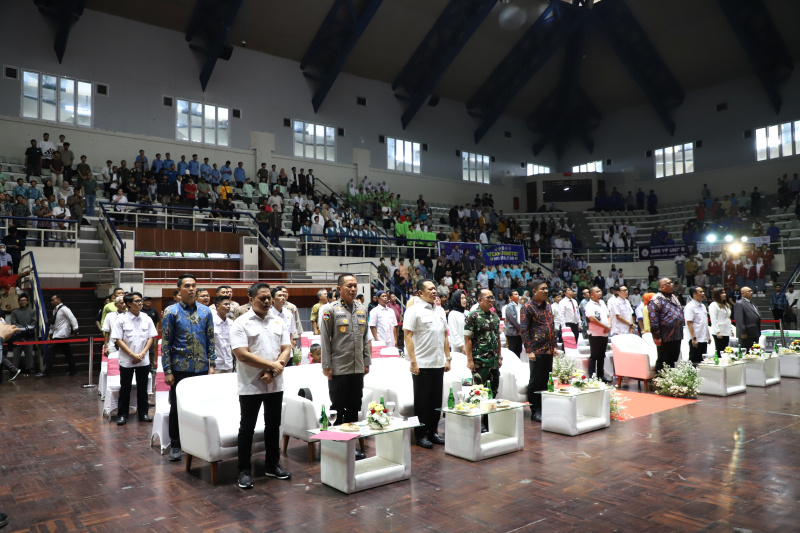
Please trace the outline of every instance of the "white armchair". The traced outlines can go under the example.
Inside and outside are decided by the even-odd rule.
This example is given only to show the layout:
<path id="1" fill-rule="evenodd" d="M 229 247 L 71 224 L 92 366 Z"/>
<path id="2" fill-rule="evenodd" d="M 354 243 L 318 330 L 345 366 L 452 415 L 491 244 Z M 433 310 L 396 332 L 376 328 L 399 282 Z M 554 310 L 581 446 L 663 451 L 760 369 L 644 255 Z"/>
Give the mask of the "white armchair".
<path id="1" fill-rule="evenodd" d="M 498 391 L 498 397 L 500 398 L 518 402 L 527 402 L 527 390 L 530 379 L 530 363 L 526 360 L 521 360 L 512 352 L 506 349 L 502 349 L 503 363 L 500 369 L 500 375 Z"/>
<path id="2" fill-rule="evenodd" d="M 611 343 L 615 370 L 619 385 L 624 377 L 645 381 L 645 392 L 647 389 L 647 385 L 655 376 L 656 355 L 646 340 L 632 334 L 624 334 L 611 337 Z"/>
<path id="3" fill-rule="evenodd" d="M 396 406 L 395 414 L 406 418 L 414 415 L 414 407 L 413 384 L 410 369 L 410 361 L 406 359 L 397 357 L 391 357 L 372 360 L 369 373 L 364 377 L 364 386 L 372 391 L 374 399 L 378 399 L 383 395 L 385 402 L 395 402 Z"/>
<path id="4" fill-rule="evenodd" d="M 462 381 L 466 378 L 472 378 L 472 373 L 468 368 L 466 355 L 458 352 L 450 352 L 451 362 L 451 370 L 444 373 L 443 386 L 443 392 L 442 407 L 447 407 L 447 401 L 449 396 L 450 388 L 452 388 L 454 395 L 457 396 L 457 393 L 462 390 Z"/>

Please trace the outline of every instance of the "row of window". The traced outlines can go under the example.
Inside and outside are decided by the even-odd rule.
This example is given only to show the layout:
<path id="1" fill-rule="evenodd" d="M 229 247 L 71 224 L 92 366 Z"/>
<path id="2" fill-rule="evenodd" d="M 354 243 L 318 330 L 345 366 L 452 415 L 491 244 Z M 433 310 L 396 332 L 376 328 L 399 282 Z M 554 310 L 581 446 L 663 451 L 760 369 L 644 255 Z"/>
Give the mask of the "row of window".
<path id="1" fill-rule="evenodd" d="M 800 121 L 795 121 L 778 125 L 774 125 L 763 128 L 756 129 L 756 156 L 758 161 L 794 155 L 800 155 Z"/>
<path id="2" fill-rule="evenodd" d="M 24 70 L 22 78 L 21 101 L 21 117 L 31 118 L 79 126 L 92 127 L 92 94 L 93 86 L 91 82 L 80 81 L 72 78 L 50 75 Z"/>
<path id="3" fill-rule="evenodd" d="M 595 161 L 571 167 L 573 173 L 579 173 L 594 172 L 603 173 L 603 166 L 602 161 Z"/>

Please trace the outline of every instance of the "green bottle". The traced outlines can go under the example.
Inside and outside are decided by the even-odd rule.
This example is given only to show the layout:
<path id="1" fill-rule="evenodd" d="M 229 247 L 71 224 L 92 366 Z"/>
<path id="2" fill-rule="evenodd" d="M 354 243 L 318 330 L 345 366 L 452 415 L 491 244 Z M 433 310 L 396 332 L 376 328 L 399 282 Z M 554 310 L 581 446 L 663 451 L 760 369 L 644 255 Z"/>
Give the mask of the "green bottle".
<path id="1" fill-rule="evenodd" d="M 547 386 L 549 392 L 554 392 L 554 385 L 552 372 L 549 373 L 549 378 Z"/>
<path id="2" fill-rule="evenodd" d="M 488 395 L 487 397 L 490 401 L 493 398 L 491 386 L 490 388 L 489 386 L 488 391 Z"/>
<path id="3" fill-rule="evenodd" d="M 742 359 L 743 355 L 741 345 L 738 349 L 738 359 Z"/>
<path id="4" fill-rule="evenodd" d="M 327 431 L 329 422 L 326 414 L 324 405 L 323 404 L 321 412 L 321 416 L 319 420 L 321 427 L 323 431 Z"/>
<path id="5" fill-rule="evenodd" d="M 383 394 L 380 399 L 380 403 L 384 408 L 385 410 L 385 404 Z"/>
<path id="6" fill-rule="evenodd" d="M 719 365 L 719 352 L 718 349 L 715 353 L 714 358 L 714 363 L 715 365 Z"/>
<path id="7" fill-rule="evenodd" d="M 449 409 L 454 409 L 455 405 L 455 399 L 452 387 L 451 386 L 450 391 L 447 402 L 448 408 Z"/>

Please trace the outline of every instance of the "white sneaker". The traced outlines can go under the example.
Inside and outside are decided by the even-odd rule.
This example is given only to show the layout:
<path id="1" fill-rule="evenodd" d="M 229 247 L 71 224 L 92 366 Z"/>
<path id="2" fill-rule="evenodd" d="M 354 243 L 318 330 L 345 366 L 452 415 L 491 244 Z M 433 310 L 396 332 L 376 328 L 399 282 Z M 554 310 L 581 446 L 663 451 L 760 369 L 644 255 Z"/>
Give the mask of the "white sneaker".
<path id="1" fill-rule="evenodd" d="M 9 380 L 9 381 L 13 381 L 20 375 L 21 371 L 21 369 L 17 368 L 15 373 L 14 374 Z"/>

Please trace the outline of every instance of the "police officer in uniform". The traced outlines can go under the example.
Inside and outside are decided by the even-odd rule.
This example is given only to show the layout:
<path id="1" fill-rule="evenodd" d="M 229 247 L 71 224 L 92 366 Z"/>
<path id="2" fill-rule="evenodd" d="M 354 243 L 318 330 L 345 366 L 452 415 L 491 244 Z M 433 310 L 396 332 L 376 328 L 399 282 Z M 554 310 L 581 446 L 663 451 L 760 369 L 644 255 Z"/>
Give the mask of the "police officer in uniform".
<path id="1" fill-rule="evenodd" d="M 468 367 L 473 374 L 473 383 L 491 387 L 493 397 L 497 397 L 499 382 L 499 369 L 502 364 L 502 359 L 499 340 L 499 317 L 491 310 L 495 302 L 492 292 L 487 289 L 480 289 L 478 297 L 478 308 L 467 316 L 464 327 L 465 349 L 468 361 Z M 488 417 L 484 415 L 482 423 L 482 432 L 488 431 Z"/>
<path id="2" fill-rule="evenodd" d="M 329 378 L 329 392 L 332 409 L 338 412 L 338 420 L 344 423 L 353 423 L 358 421 L 358 416 L 361 409 L 364 375 L 368 373 L 371 360 L 368 338 L 368 317 L 366 309 L 356 298 L 358 287 L 356 277 L 351 274 L 344 274 L 338 277 L 337 287 L 342 299 L 335 302 L 327 304 L 320 309 L 320 338 L 323 373 Z M 356 450 L 357 459 L 365 458 L 363 452 Z"/>

